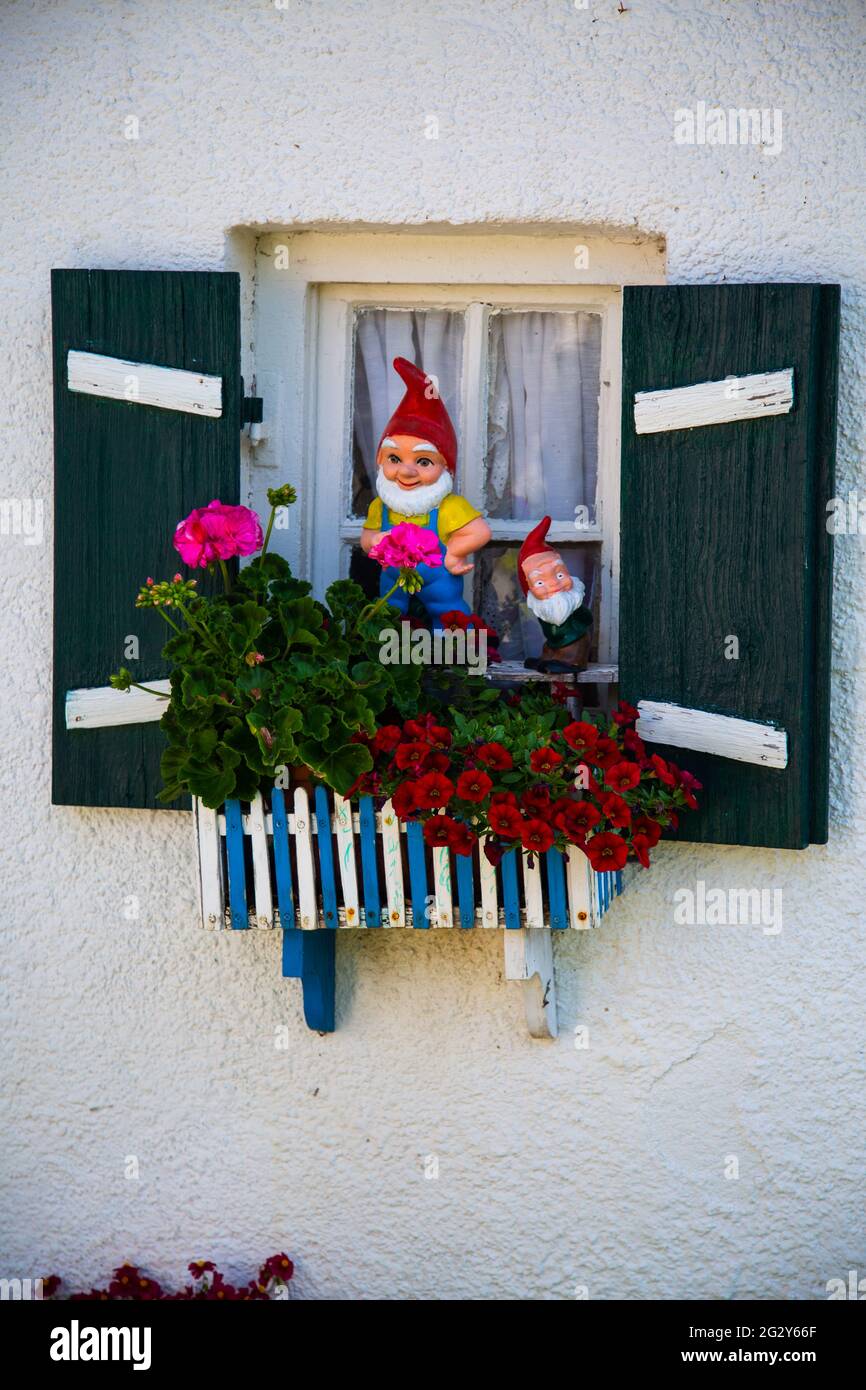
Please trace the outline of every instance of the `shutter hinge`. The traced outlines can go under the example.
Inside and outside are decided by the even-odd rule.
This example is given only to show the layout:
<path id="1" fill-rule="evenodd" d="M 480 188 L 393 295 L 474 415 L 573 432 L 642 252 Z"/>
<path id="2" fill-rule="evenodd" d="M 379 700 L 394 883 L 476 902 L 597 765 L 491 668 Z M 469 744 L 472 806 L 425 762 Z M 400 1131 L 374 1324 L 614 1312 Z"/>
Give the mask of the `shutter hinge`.
<path id="1" fill-rule="evenodd" d="M 245 396 L 243 378 L 241 378 L 240 409 L 240 428 L 243 429 L 245 425 L 250 424 L 250 442 L 255 445 L 259 443 L 264 436 L 264 432 L 261 427 L 263 419 L 263 398 L 255 395 Z"/>

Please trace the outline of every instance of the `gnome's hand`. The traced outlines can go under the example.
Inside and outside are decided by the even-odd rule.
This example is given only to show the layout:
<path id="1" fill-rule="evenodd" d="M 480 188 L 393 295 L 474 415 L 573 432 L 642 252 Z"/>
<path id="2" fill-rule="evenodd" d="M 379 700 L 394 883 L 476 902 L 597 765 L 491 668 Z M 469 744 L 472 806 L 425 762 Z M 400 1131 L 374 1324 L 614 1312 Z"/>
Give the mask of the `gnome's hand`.
<path id="1" fill-rule="evenodd" d="M 474 567 L 469 558 L 454 553 L 450 548 L 446 548 L 444 559 L 444 564 L 447 571 L 453 575 L 459 576 L 464 575 L 472 571 Z"/>

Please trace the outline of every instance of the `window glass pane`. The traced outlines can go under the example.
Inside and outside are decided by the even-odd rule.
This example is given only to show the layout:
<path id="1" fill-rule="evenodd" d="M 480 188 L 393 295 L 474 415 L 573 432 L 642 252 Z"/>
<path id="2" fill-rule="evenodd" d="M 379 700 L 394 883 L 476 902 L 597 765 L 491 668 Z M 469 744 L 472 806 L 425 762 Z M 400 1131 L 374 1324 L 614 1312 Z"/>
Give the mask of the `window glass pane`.
<path id="1" fill-rule="evenodd" d="M 394 358 L 402 355 L 435 379 L 442 400 L 460 437 L 460 393 L 464 321 L 462 311 L 427 309 L 364 308 L 356 312 L 354 351 L 352 477 L 349 516 L 363 517 L 375 495 L 376 449 L 382 433 L 406 388 L 392 366 Z"/>
<path id="2" fill-rule="evenodd" d="M 573 520 L 579 505 L 589 508 L 584 523 L 595 524 L 598 443 L 598 410 L 600 386 L 601 315 L 586 312 L 508 311 L 491 314 L 489 325 L 488 412 L 485 469 L 485 499 L 488 517 L 501 519 L 536 520 L 548 513 L 556 520 Z"/>
<path id="3" fill-rule="evenodd" d="M 539 623 L 526 606 L 517 576 L 517 559 L 520 545 L 498 545 L 491 543 L 475 556 L 476 588 L 475 606 L 478 613 L 498 632 L 500 653 L 503 659 L 523 661 L 527 656 L 538 656 L 545 642 Z M 598 617 L 597 582 L 599 547 L 590 545 L 577 546 L 562 545 L 557 547 L 567 564 L 569 573 L 582 581 L 585 587 L 584 604 L 592 610 L 595 618 L 591 641 L 593 660 L 597 649 L 596 632 Z"/>

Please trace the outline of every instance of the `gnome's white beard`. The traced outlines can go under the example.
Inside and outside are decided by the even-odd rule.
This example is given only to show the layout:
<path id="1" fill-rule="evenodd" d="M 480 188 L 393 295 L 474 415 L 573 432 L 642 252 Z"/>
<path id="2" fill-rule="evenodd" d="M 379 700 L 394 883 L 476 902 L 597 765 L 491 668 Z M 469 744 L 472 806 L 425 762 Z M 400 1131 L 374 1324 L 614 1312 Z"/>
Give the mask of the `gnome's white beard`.
<path id="1" fill-rule="evenodd" d="M 576 609 L 582 604 L 585 591 L 584 586 L 579 579 L 572 577 L 572 588 L 555 594 L 545 599 L 541 599 L 531 593 L 527 595 L 526 602 L 531 612 L 538 618 L 557 627 L 562 626 Z"/>
<path id="2" fill-rule="evenodd" d="M 376 487 L 377 494 L 391 512 L 408 517 L 422 516 L 428 514 L 442 502 L 453 490 L 453 480 L 450 472 L 444 471 L 437 482 L 424 486 L 419 486 L 408 490 L 400 487 L 398 483 L 388 480 L 381 467 L 377 470 Z"/>

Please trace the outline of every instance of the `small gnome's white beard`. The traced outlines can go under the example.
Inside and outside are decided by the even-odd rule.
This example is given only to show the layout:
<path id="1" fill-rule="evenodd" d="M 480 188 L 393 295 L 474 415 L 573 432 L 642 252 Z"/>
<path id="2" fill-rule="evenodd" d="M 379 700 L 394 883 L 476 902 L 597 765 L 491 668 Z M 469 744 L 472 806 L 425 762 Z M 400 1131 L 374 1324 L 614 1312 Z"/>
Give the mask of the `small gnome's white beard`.
<path id="1" fill-rule="evenodd" d="M 388 480 L 381 467 L 377 470 L 376 485 L 377 494 L 391 512 L 408 517 L 413 517 L 427 515 L 443 501 L 453 490 L 453 480 L 450 472 L 445 471 L 435 483 L 407 490 L 400 487 L 398 483 Z"/>
<path id="2" fill-rule="evenodd" d="M 541 599 L 531 593 L 527 595 L 526 602 L 531 612 L 538 618 L 557 627 L 562 626 L 576 609 L 582 604 L 585 591 L 584 586 L 579 579 L 572 577 L 572 588 L 555 594 L 545 599 Z"/>

